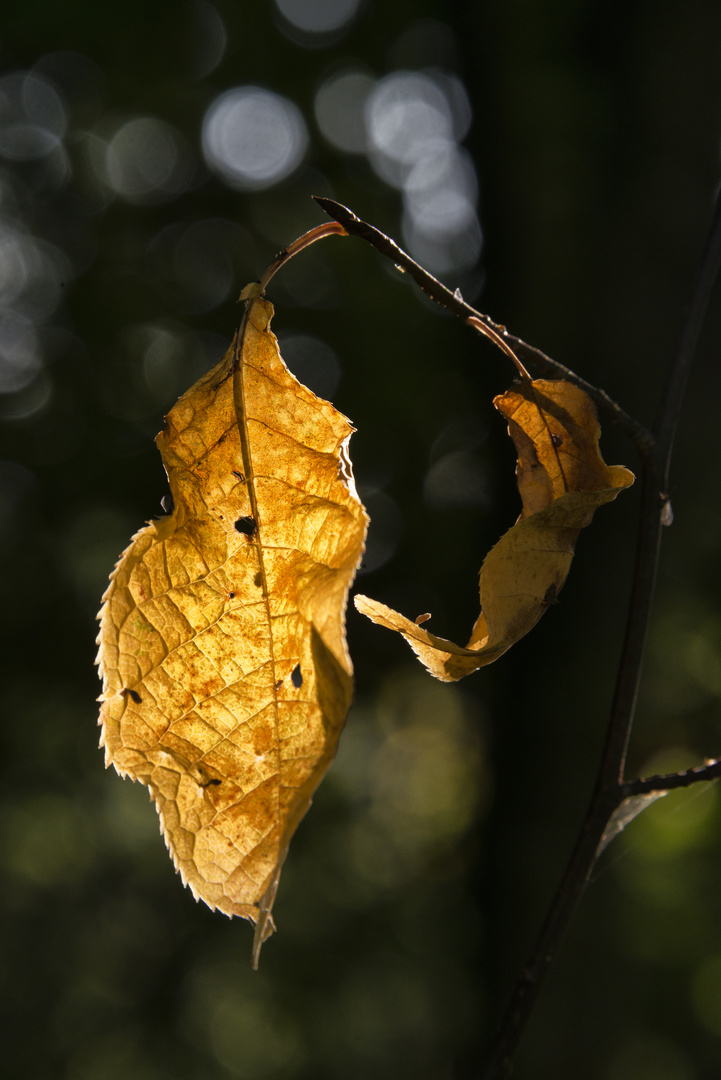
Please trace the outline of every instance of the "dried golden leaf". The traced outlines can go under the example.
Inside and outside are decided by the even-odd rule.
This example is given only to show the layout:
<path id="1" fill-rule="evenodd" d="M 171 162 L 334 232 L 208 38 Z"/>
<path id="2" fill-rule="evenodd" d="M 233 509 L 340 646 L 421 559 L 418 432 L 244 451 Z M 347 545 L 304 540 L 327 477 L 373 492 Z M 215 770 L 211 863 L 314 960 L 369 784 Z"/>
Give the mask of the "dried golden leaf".
<path id="1" fill-rule="evenodd" d="M 633 483 L 634 475 L 622 466 L 606 466 L 599 453 L 600 426 L 594 404 L 582 389 L 565 381 L 537 380 L 530 384 L 523 384 L 494 399 L 494 405 L 508 421 L 509 429 L 518 453 L 517 482 L 523 505 L 522 518 L 542 509 L 567 492 L 597 492 L 607 489 L 621 489 Z"/>
<path id="2" fill-rule="evenodd" d="M 367 519 L 355 489 L 346 448 L 352 429 L 346 418 L 295 380 L 284 364 L 269 325 L 273 309 L 266 300 L 252 300 L 240 334 L 221 362 L 176 402 L 157 441 L 168 475 L 175 510 L 138 531 L 113 572 L 100 615 L 99 664 L 104 683 L 100 720 L 107 764 L 148 786 L 157 804 L 166 843 L 186 885 L 212 908 L 256 922 L 254 957 L 273 927 L 270 912 L 287 846 L 334 754 L 352 695 L 352 666 L 344 638 L 347 594 L 363 549 Z"/>
<path id="3" fill-rule="evenodd" d="M 537 380 L 510 391 L 494 400 L 495 405 L 506 418 L 518 453 L 517 480 L 523 506 L 521 517 L 487 555 L 480 572 L 481 612 L 466 648 L 433 634 L 384 605 L 363 596 L 355 596 L 356 608 L 376 623 L 401 633 L 433 676 L 444 681 L 454 681 L 494 661 L 533 627 L 550 603 L 554 602 L 567 576 L 579 531 L 590 523 L 596 509 L 634 482 L 633 474 L 621 466 L 605 466 L 598 449 L 600 428 L 593 403 L 583 391 L 566 381 Z"/>

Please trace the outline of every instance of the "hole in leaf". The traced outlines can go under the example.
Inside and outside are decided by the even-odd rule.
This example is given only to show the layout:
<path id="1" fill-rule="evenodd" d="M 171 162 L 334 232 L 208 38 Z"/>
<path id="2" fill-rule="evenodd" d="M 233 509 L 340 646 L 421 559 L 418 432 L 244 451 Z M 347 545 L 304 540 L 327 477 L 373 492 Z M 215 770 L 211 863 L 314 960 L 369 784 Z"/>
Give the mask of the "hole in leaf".
<path id="1" fill-rule="evenodd" d="M 255 520 L 252 516 L 246 516 L 238 519 L 235 523 L 234 528 L 240 533 L 246 535 L 251 538 L 254 536 L 257 530 L 257 526 Z"/>

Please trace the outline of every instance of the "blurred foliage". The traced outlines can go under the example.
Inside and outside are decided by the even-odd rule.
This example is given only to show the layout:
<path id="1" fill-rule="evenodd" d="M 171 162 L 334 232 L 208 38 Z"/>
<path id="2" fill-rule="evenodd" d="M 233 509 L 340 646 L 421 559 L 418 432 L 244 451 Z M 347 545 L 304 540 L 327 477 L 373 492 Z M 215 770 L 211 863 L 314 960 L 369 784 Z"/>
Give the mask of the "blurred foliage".
<path id="1" fill-rule="evenodd" d="M 103 771 L 95 727 L 94 616 L 110 567 L 133 531 L 157 512 L 166 484 L 152 440 L 176 395 L 221 354 L 239 318 L 234 298 L 284 244 L 322 218 L 310 195 L 331 195 L 427 257 L 445 280 L 510 329 L 602 386 L 648 424 L 680 329 L 717 187 L 721 105 L 721 7 L 707 0 L 668 2 L 365 0 L 337 27 L 321 0 L 182 2 L 8 0 L 0 29 L 0 507 L 3 710 L 2 860 L 4 1060 L 10 1075 L 73 1080 L 178 1080 L 466 1077 L 500 1013 L 566 859 L 593 781 L 618 659 L 638 497 L 610 508 L 583 540 L 561 600 L 513 655 L 455 687 L 437 686 L 412 666 L 407 647 L 348 612 L 358 691 L 340 753 L 293 845 L 276 908 L 279 933 L 266 947 L 259 974 L 249 971 L 250 931 L 196 905 L 175 878 L 144 790 Z M 463 637 L 475 618 L 478 559 L 517 516 L 512 447 L 489 401 L 512 382 L 507 360 L 430 305 L 360 240 L 332 239 L 301 257 L 272 283 L 276 328 L 309 382 L 318 377 L 358 428 L 351 447 L 359 486 L 374 518 L 362 587 L 400 610 L 431 611 L 436 632 Z M 517 1073 L 521 1080 L 711 1080 L 721 1068 L 721 846 L 716 793 L 674 792 L 647 810 L 606 852 L 524 1042 Z M 668 530 L 631 766 L 637 772 L 694 764 L 719 753 L 721 521 L 715 478 L 721 303 L 715 299 L 694 372 L 673 468 L 674 527 Z M 207 145 L 235 160 L 234 140 L 201 141 L 205 116 L 227 91 L 254 86 L 278 102 L 298 161 L 276 182 L 222 172 Z M 410 160 L 406 126 L 378 129 L 384 153 L 338 148 L 357 136 L 358 96 L 380 86 L 409 95 L 443 154 Z M 607 426 L 602 443 L 605 459 L 635 466 L 625 441 Z M 348 128 L 328 128 L 327 108 L 348 100 Z M 468 205 L 478 183 L 482 250 Z"/>

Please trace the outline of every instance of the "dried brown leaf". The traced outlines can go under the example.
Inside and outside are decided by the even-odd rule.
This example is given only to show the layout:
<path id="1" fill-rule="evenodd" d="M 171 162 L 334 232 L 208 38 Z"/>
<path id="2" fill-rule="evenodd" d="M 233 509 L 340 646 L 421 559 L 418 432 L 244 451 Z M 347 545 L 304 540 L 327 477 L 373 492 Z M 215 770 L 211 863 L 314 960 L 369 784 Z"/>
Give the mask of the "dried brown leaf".
<path id="1" fill-rule="evenodd" d="M 367 518 L 355 490 L 346 448 L 352 429 L 346 418 L 295 380 L 285 366 L 269 326 L 273 308 L 264 299 L 251 300 L 240 334 L 221 362 L 184 395 L 171 410 L 157 442 L 169 478 L 174 512 L 138 531 L 113 572 L 100 615 L 99 664 L 104 683 L 100 720 L 107 764 L 147 785 L 156 801 L 165 840 L 184 882 L 209 906 L 256 923 L 255 957 L 272 928 L 271 908 L 289 842 L 333 756 L 352 695 L 352 666 L 345 642 L 345 613 L 348 591 L 363 549 Z"/>

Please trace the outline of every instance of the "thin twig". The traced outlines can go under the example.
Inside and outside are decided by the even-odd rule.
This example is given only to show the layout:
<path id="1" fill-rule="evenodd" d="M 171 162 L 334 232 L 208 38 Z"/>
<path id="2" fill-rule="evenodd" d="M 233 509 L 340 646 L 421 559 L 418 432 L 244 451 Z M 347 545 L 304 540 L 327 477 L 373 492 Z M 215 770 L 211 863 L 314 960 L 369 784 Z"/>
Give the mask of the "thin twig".
<path id="1" fill-rule="evenodd" d="M 621 408 L 605 391 L 594 386 L 563 365 L 549 357 L 540 350 L 509 333 L 505 327 L 492 321 L 488 316 L 476 310 L 464 300 L 459 290 L 453 292 L 416 262 L 388 236 L 373 226 L 358 218 L 351 210 L 332 199 L 315 196 L 315 201 L 328 215 L 341 224 L 347 233 L 360 237 L 389 259 L 402 271 L 407 273 L 431 299 L 482 332 L 479 322 L 496 337 L 506 342 L 510 349 L 532 365 L 543 375 L 568 380 L 583 389 L 599 408 L 606 412 L 616 424 L 626 431 L 643 458 L 650 452 L 653 446 L 653 436 L 645 427 Z"/>
<path id="2" fill-rule="evenodd" d="M 626 782 L 621 787 L 623 798 L 655 792 L 669 791 L 675 789 L 688 787 L 697 783 L 712 781 L 721 777 L 721 760 L 715 760 L 704 765 L 679 772 L 667 774 L 659 774 L 649 777 Z"/>

